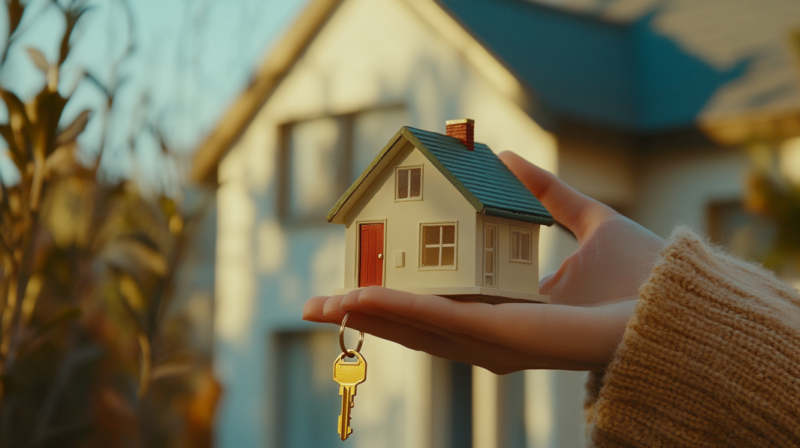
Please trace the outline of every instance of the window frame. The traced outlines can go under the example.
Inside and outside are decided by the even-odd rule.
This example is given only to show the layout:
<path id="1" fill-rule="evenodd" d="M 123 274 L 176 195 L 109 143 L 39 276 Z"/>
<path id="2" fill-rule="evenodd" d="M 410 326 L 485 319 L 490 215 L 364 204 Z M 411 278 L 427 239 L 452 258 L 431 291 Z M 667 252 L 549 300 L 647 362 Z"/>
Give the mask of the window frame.
<path id="1" fill-rule="evenodd" d="M 498 269 L 499 261 L 498 257 L 499 253 L 499 225 L 494 223 L 484 223 L 483 236 L 483 247 L 482 270 L 482 287 L 499 288 L 498 273 Z M 493 246 L 491 251 L 493 254 L 493 271 L 491 275 L 493 279 L 493 284 L 489 286 L 486 282 L 487 273 L 486 272 L 486 255 L 488 251 L 486 240 L 486 235 L 488 227 L 494 229 L 494 237 Z"/>
<path id="2" fill-rule="evenodd" d="M 338 121 L 340 128 L 339 155 L 335 185 L 330 186 L 331 190 L 342 193 L 363 173 L 355 171 L 357 132 L 359 120 L 367 114 L 379 112 L 399 112 L 406 115 L 403 123 L 407 122 L 408 107 L 402 102 L 389 102 L 337 113 L 326 112 L 304 113 L 288 117 L 277 124 L 275 160 L 276 166 L 276 196 L 274 211 L 281 224 L 302 227 L 313 227 L 325 225 L 325 216 L 330 209 L 324 207 L 316 212 L 306 213 L 294 213 L 291 202 L 293 193 L 291 165 L 298 162 L 292 150 L 293 127 L 315 120 L 330 118 Z M 331 201 L 330 206 L 334 204 L 340 195 L 335 195 Z M 386 142 L 382 141 L 374 148 L 378 150 Z M 395 130 L 386 135 L 389 139 Z"/>
<path id="3" fill-rule="evenodd" d="M 423 165 L 417 165 L 399 166 L 395 168 L 394 194 L 395 202 L 423 201 L 424 170 Z M 402 170 L 412 170 L 415 169 L 420 169 L 420 191 L 418 197 L 410 197 L 411 187 L 411 176 L 409 173 L 409 182 L 408 187 L 409 197 L 405 198 L 399 198 L 399 187 L 400 179 L 399 172 Z"/>
<path id="4" fill-rule="evenodd" d="M 293 139 L 293 131 L 298 126 L 318 120 L 330 119 L 335 121 L 339 129 L 339 137 L 336 143 L 336 149 L 338 166 L 334 167 L 335 185 L 331 186 L 332 191 L 345 191 L 348 186 L 348 181 L 351 176 L 353 119 L 351 115 L 331 114 L 322 114 L 318 115 L 312 115 L 288 121 L 279 125 L 277 163 L 278 168 L 276 212 L 280 221 L 285 224 L 302 227 L 323 225 L 326 211 L 324 206 L 318 210 L 305 213 L 294 213 L 291 204 L 293 197 L 293 165 L 300 162 L 292 151 Z M 337 195 L 333 195 L 332 203 L 335 203 Z"/>
<path id="5" fill-rule="evenodd" d="M 448 271 L 457 270 L 458 260 L 458 221 L 452 221 L 450 222 L 432 222 L 420 223 L 419 228 L 419 246 L 418 269 L 421 270 L 450 270 Z M 424 266 L 423 263 L 424 251 L 426 247 L 424 240 L 424 231 L 425 227 L 437 227 L 454 226 L 454 243 L 451 245 L 454 249 L 453 261 L 453 265 Z M 441 264 L 442 252 L 442 248 L 451 246 L 450 244 L 443 243 L 443 230 L 440 230 L 440 238 L 438 246 L 439 250 L 439 259 Z"/>
<path id="6" fill-rule="evenodd" d="M 509 261 L 513 263 L 518 263 L 533 264 L 533 255 L 534 257 L 532 246 L 533 232 L 529 229 L 511 227 L 509 235 Z M 514 258 L 515 245 L 514 244 L 514 233 L 523 234 L 528 234 L 528 253 L 531 259 L 518 258 Z M 519 255 L 522 256 L 522 245 L 520 241 L 519 246 L 520 251 Z"/>

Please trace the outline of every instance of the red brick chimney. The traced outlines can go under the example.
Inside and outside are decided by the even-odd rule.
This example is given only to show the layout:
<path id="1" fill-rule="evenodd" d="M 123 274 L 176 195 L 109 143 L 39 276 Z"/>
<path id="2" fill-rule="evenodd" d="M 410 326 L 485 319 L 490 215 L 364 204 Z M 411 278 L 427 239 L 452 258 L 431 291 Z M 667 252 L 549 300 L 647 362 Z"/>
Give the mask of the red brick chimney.
<path id="1" fill-rule="evenodd" d="M 466 118 L 462 119 L 450 120 L 446 121 L 446 135 L 457 138 L 464 143 L 469 151 L 474 151 L 474 120 Z"/>

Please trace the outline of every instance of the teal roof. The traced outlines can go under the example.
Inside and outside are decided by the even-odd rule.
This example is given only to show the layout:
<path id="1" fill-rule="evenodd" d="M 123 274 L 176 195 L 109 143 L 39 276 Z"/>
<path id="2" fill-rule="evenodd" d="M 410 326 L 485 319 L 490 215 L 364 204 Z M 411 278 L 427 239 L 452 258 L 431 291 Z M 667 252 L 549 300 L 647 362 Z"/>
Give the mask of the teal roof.
<path id="1" fill-rule="evenodd" d="M 550 225 L 554 223 L 553 217 L 541 203 L 505 165 L 487 145 L 475 142 L 473 151 L 469 151 L 461 140 L 437 133 L 409 127 L 403 127 L 378 155 L 362 174 L 340 199 L 329 213 L 327 219 L 331 221 L 345 203 L 370 173 L 395 145 L 399 137 L 404 137 L 422 152 L 431 162 L 462 194 L 473 206 L 477 212 L 519 221 Z"/>
<path id="2" fill-rule="evenodd" d="M 687 45 L 664 35 L 655 24 L 664 7 L 655 5 L 639 18 L 628 23 L 612 23 L 599 18 L 525 0 L 440 0 L 456 18 L 519 76 L 536 95 L 534 117 L 546 117 L 551 120 L 573 120 L 631 132 L 644 133 L 692 128 L 706 105 L 721 87 L 745 75 L 753 59 L 746 56 L 727 68 L 718 68 L 686 49 Z M 708 32 L 697 15 L 718 8 L 721 15 L 731 16 L 724 8 L 724 2 L 712 5 L 696 2 L 694 7 L 682 7 L 687 20 L 695 20 L 696 37 Z M 756 14 L 750 19 L 727 19 L 730 31 L 740 24 L 752 22 L 748 28 L 736 32 L 745 33 L 768 27 L 763 16 Z M 753 49 L 753 55 L 779 54 L 783 49 L 765 45 Z M 776 91 L 775 96 L 785 95 L 786 87 Z"/>

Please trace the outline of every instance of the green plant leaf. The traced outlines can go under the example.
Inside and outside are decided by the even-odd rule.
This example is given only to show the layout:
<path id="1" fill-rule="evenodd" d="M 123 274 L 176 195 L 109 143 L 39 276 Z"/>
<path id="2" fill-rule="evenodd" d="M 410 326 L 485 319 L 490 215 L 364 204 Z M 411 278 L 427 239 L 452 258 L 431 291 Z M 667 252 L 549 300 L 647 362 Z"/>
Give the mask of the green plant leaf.
<path id="1" fill-rule="evenodd" d="M 196 366 L 191 363 L 183 361 L 174 361 L 176 362 L 171 362 L 160 364 L 152 369 L 151 376 L 151 382 L 174 379 L 195 373 Z"/>
<path id="2" fill-rule="evenodd" d="M 59 132 L 55 143 L 57 147 L 71 143 L 76 140 L 79 135 L 84 131 L 91 117 L 91 111 L 88 108 L 79 114 L 68 126 Z"/>
<path id="3" fill-rule="evenodd" d="M 8 123 L 13 133 L 20 132 L 27 133 L 30 127 L 30 122 L 25 105 L 14 93 L 0 87 L 0 96 L 7 106 L 9 114 L 9 119 Z"/>
<path id="4" fill-rule="evenodd" d="M 131 308 L 133 310 L 137 312 L 142 312 L 146 306 L 146 300 L 135 280 L 129 275 L 123 273 L 120 275 L 119 286 L 120 292 Z"/>
<path id="5" fill-rule="evenodd" d="M 11 374 L 7 373 L 2 373 L 4 374 L 0 374 L 0 384 L 4 393 L 13 392 L 19 389 L 21 383 L 18 378 Z"/>
<path id="6" fill-rule="evenodd" d="M 20 23 L 26 6 L 21 0 L 8 0 L 6 3 L 8 14 L 9 25 L 8 36 L 13 35 Z"/>
<path id="7" fill-rule="evenodd" d="M 95 75 L 90 72 L 86 72 L 84 77 L 107 97 L 112 96 L 110 91 Z"/>
<path id="8" fill-rule="evenodd" d="M 54 144 L 56 136 L 56 131 L 64 108 L 68 100 L 61 96 L 57 90 L 52 90 L 45 88 L 36 96 L 33 103 L 37 114 L 37 127 L 40 131 L 37 136 L 36 144 L 34 148 L 34 155 L 46 157 L 50 153 L 55 150 L 56 146 Z"/>
<path id="9" fill-rule="evenodd" d="M 28 53 L 35 66 L 46 75 L 50 69 L 50 65 L 47 61 L 45 56 L 37 48 L 29 47 L 25 49 Z"/>
<path id="10" fill-rule="evenodd" d="M 54 329 L 65 323 L 78 318 L 82 315 L 82 311 L 80 307 L 74 306 L 66 307 L 59 311 L 49 322 L 44 325 L 34 334 L 34 338 L 42 337 Z"/>
<path id="11" fill-rule="evenodd" d="M 10 125 L 6 124 L 0 124 L 0 134 L 7 143 L 9 156 L 14 163 L 17 169 L 21 172 L 24 170 L 27 163 L 27 159 L 25 149 L 20 147 L 18 139 L 16 138 Z"/>
<path id="12" fill-rule="evenodd" d="M 66 60 L 71 50 L 70 40 L 73 32 L 77 24 L 81 18 L 91 7 L 84 6 L 85 2 L 74 2 L 67 8 L 62 8 L 66 26 L 60 45 L 58 66 L 60 67 Z"/>
<path id="13" fill-rule="evenodd" d="M 18 356 L 21 357 L 27 352 L 40 340 L 53 330 L 67 323 L 79 318 L 82 314 L 81 308 L 76 306 L 62 308 L 52 319 L 42 326 L 40 327 L 19 346 Z"/>
<path id="14" fill-rule="evenodd" d="M 113 242 L 104 250 L 103 257 L 108 263 L 121 271 L 134 275 L 140 275 L 142 269 L 152 272 L 159 276 L 164 276 L 167 272 L 168 268 L 167 263 L 163 255 L 157 251 L 154 247 L 147 244 L 140 239 L 136 239 L 127 237 L 129 238 L 120 238 Z"/>
<path id="15" fill-rule="evenodd" d="M 24 179 L 28 164 L 32 160 L 31 143 L 31 137 L 30 133 L 31 125 L 24 103 L 13 93 L 0 87 L 0 96 L 6 105 L 8 110 L 9 115 L 7 124 L 0 127 L 0 132 L 7 143 L 13 160 L 20 173 Z"/>
<path id="16" fill-rule="evenodd" d="M 77 157 L 77 145 L 73 143 L 59 146 L 54 152 L 47 157 L 45 165 L 45 178 L 49 179 L 72 172 L 80 164 Z"/>

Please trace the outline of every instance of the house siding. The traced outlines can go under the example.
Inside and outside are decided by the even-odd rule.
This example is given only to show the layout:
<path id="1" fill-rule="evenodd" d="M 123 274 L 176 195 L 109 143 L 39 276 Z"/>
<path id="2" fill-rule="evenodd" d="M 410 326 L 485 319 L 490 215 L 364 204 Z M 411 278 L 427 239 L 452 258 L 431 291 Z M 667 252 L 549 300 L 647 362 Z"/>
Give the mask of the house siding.
<path id="1" fill-rule="evenodd" d="M 384 286 L 391 288 L 410 288 L 464 286 L 476 285 L 474 276 L 476 261 L 474 257 L 476 225 L 474 209 L 454 186 L 431 163 L 425 156 L 411 144 L 407 144 L 368 188 L 354 207 L 347 213 L 346 226 L 345 288 L 358 288 L 357 267 L 358 228 L 361 223 L 385 222 L 384 234 Z M 447 268 L 435 269 L 421 268 L 420 247 L 421 224 L 455 223 L 457 227 L 456 240 L 456 265 L 454 269 Z M 395 201 L 395 168 L 404 166 L 423 166 L 422 200 L 404 201 Z M 405 252 L 405 267 L 394 267 L 394 254 L 399 251 Z"/>
<path id="2" fill-rule="evenodd" d="M 476 285 L 482 285 L 483 279 L 484 245 L 485 232 L 483 231 L 485 224 L 493 224 L 498 228 L 497 265 L 497 285 L 498 289 L 534 294 L 538 294 L 539 272 L 538 274 L 539 225 L 479 214 L 476 218 L 476 226 L 478 230 L 476 234 L 476 254 L 477 266 L 475 271 Z M 511 238 L 510 234 L 512 229 L 527 231 L 531 233 L 532 262 L 511 262 Z"/>
<path id="3" fill-rule="evenodd" d="M 279 134 L 283 124 L 314 117 L 351 113 L 396 104 L 408 111 L 408 122 L 393 124 L 392 133 L 403 124 L 443 133 L 445 120 L 469 116 L 476 120 L 475 139 L 499 151 L 509 149 L 553 172 L 557 167 L 556 142 L 502 89 L 471 62 L 467 49 L 456 48 L 402 0 L 344 0 L 328 20 L 220 163 L 219 172 L 215 313 L 215 370 L 226 391 L 217 414 L 216 446 L 224 447 L 289 447 L 286 434 L 320 432 L 328 447 L 341 443 L 335 433 L 336 409 L 330 412 L 330 427 L 311 427 L 287 419 L 280 397 L 281 333 L 324 332 L 335 339 L 319 353 L 330 353 L 331 358 L 318 361 L 321 370 L 309 369 L 309 386 L 292 399 L 299 402 L 332 383 L 329 364 L 337 353 L 334 327 L 303 322 L 300 318 L 306 299 L 342 286 L 347 268 L 352 279 L 355 258 L 341 262 L 348 249 L 344 227 L 324 222 L 290 225 L 282 221 L 277 211 L 280 195 Z M 370 364 L 369 380 L 358 388 L 351 441 L 355 446 L 418 447 L 446 446 L 437 442 L 448 437 L 449 426 L 431 409 L 444 405 L 433 391 L 447 390 L 433 374 L 434 357 L 368 335 L 363 352 Z M 503 422 L 485 406 L 476 406 L 473 428 L 477 441 L 503 431 Z M 555 421 L 572 439 L 561 446 L 582 446 L 582 413 L 579 405 L 568 416 Z M 555 229 L 543 228 L 540 255 L 546 261 L 558 252 Z M 494 400 L 499 400 L 492 374 L 474 377 L 474 388 Z M 565 392 L 581 391 L 580 378 L 552 392 L 557 404 Z M 459 235 L 466 235 L 464 225 L 477 222 L 472 209 L 469 221 L 459 222 Z M 416 255 L 406 254 L 406 266 L 416 261 Z M 390 137 L 389 133 L 375 147 L 375 154 Z M 388 255 L 387 270 L 393 266 L 393 257 Z M 473 282 L 475 266 L 468 269 Z M 317 350 L 307 355 L 316 359 Z M 526 401 L 533 405 L 541 398 Z"/>

